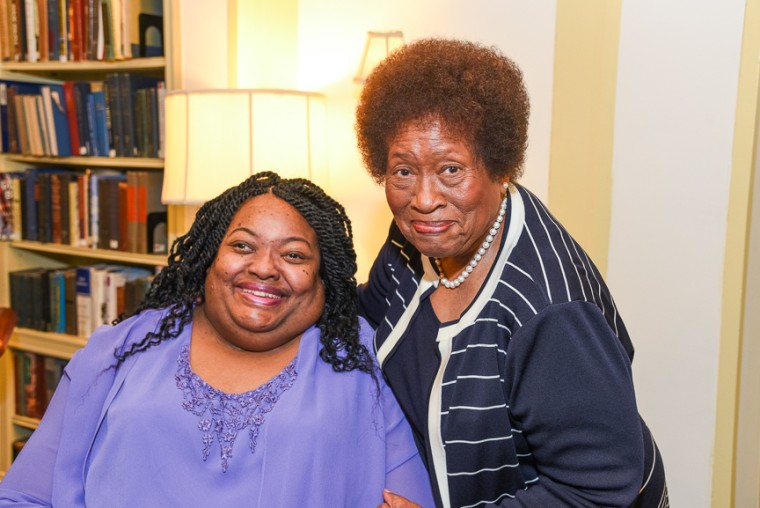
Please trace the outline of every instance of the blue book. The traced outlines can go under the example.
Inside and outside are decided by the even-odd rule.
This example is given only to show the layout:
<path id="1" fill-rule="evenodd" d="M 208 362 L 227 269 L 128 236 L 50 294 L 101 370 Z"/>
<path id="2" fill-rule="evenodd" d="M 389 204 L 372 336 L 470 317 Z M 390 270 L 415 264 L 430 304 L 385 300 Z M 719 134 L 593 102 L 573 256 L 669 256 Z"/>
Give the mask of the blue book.
<path id="1" fill-rule="evenodd" d="M 22 202 L 22 239 L 32 241 L 38 241 L 39 237 L 38 232 L 38 225 L 37 212 L 38 208 L 36 187 L 37 183 L 37 174 L 38 170 L 34 168 L 30 168 L 25 171 L 21 180 L 22 186 L 22 194 L 21 198 Z"/>
<path id="2" fill-rule="evenodd" d="M 62 334 L 66 333 L 66 312 L 65 289 L 64 270 L 55 270 L 48 273 L 50 280 L 50 297 L 51 331 Z"/>
<path id="3" fill-rule="evenodd" d="M 105 93 L 101 90 L 92 92 L 90 96 L 93 102 L 95 126 L 94 130 L 95 134 L 95 141 L 94 143 L 96 155 L 105 157 L 109 156 L 109 140 L 106 111 Z"/>
<path id="4" fill-rule="evenodd" d="M 89 337 L 93 330 L 92 321 L 92 317 L 91 278 L 90 266 L 78 266 L 76 269 L 76 300 L 77 328 L 79 337 Z"/>
<path id="5" fill-rule="evenodd" d="M 71 145 L 64 89 L 62 85 L 47 85 L 50 89 L 51 96 L 54 128 L 57 141 L 58 156 L 64 157 L 71 156 Z"/>

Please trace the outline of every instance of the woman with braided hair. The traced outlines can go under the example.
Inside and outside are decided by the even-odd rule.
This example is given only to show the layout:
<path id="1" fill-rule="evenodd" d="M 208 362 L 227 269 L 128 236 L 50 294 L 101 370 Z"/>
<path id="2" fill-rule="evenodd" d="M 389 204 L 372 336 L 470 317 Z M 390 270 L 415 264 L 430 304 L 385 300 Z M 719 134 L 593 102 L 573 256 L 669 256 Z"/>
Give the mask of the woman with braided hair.
<path id="1" fill-rule="evenodd" d="M 143 303 L 131 317 L 122 317 L 111 327 L 101 327 L 72 359 L 44 417 L 0 485 L 0 506 L 66 506 L 150 507 L 154 506 L 375 507 L 382 503 L 385 488 L 424 506 L 433 506 L 430 485 L 407 422 L 390 391 L 376 371 L 369 326 L 357 317 L 356 265 L 351 226 L 343 207 L 306 179 L 282 179 L 273 172 L 257 174 L 200 207 L 190 231 L 173 243 L 168 265 L 156 277 Z"/>

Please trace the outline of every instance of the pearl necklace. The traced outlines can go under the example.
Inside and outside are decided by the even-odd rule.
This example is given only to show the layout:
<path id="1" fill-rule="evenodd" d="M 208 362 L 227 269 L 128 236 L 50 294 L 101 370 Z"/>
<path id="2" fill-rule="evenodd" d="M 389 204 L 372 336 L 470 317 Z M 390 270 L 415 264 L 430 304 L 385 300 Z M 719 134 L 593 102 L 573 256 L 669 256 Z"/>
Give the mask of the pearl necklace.
<path id="1" fill-rule="evenodd" d="M 506 195 L 501 203 L 498 215 L 483 243 L 463 271 L 454 280 L 450 280 L 443 276 L 443 269 L 439 258 L 434 259 L 440 275 L 439 281 L 445 288 L 454 289 L 460 286 L 470 275 L 470 274 L 480 261 L 492 244 L 503 222 L 506 211 L 507 203 L 507 197 Z M 506 190 L 509 184 L 504 184 Z"/>

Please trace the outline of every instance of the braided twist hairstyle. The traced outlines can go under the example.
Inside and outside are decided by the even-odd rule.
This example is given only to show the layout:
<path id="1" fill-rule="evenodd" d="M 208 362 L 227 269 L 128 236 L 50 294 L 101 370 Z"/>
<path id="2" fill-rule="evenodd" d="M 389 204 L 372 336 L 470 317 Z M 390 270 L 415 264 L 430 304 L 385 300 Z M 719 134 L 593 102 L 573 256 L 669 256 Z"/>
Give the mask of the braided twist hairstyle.
<path id="1" fill-rule="evenodd" d="M 323 346 L 319 356 L 338 373 L 357 369 L 375 376 L 374 363 L 366 347 L 360 343 L 355 273 L 357 269 L 351 223 L 342 206 L 311 181 L 304 179 L 283 179 L 273 172 L 260 172 L 204 204 L 199 210 L 189 231 L 174 242 L 170 251 L 168 264 L 155 278 L 136 314 L 147 309 L 168 309 L 157 331 L 148 333 L 145 338 L 123 351 L 116 351 L 116 357 L 121 362 L 130 356 L 172 338 L 176 338 L 191 320 L 195 305 L 203 300 L 205 292 L 205 276 L 214 259 L 234 215 L 246 201 L 270 191 L 294 207 L 306 220 L 317 235 L 321 258 L 320 275 L 325 287 L 325 304 L 322 315 L 317 322 Z M 122 321 L 127 316 L 121 316 L 116 322 Z"/>

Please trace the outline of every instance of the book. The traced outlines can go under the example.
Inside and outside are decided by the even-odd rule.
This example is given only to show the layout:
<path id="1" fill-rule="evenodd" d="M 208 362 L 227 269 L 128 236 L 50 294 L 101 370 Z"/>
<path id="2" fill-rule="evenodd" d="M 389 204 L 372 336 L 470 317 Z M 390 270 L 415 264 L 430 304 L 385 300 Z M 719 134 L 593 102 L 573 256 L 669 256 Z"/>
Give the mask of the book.
<path id="1" fill-rule="evenodd" d="M 137 198 L 138 188 L 138 180 L 139 172 L 135 171 L 128 171 L 126 175 L 127 177 L 127 194 L 125 204 L 125 212 L 127 227 L 126 250 L 130 252 L 140 252 L 138 242 L 139 229 L 138 224 L 138 202 Z M 146 247 L 147 245 L 147 235 L 146 237 Z M 147 246 L 145 250 L 147 253 Z"/>
<path id="2" fill-rule="evenodd" d="M 15 118 L 13 97 L 17 95 L 34 94 L 39 93 L 40 88 L 40 84 L 26 82 L 15 80 L 0 80 L 0 139 L 3 153 L 20 153 L 17 145 L 18 141 L 16 129 L 17 125 Z"/>
<path id="3" fill-rule="evenodd" d="M 66 171 L 54 174 L 53 178 L 57 178 L 58 182 L 59 208 L 60 206 L 59 221 L 59 227 L 58 238 L 63 245 L 71 245 L 71 223 L 70 186 L 70 182 L 76 177 L 75 173 Z M 54 233 L 56 232 L 54 227 Z"/>
<path id="4" fill-rule="evenodd" d="M 37 182 L 39 170 L 35 168 L 30 168 L 25 170 L 21 179 L 22 185 L 21 203 L 22 209 L 22 235 L 23 239 L 31 241 L 39 241 L 37 212 L 38 208 L 38 201 Z"/>
<path id="5" fill-rule="evenodd" d="M 120 101 L 120 107 L 121 129 L 125 152 L 125 156 L 140 156 L 137 135 L 137 122 L 135 114 L 136 100 L 136 94 L 138 90 L 157 86 L 159 79 L 154 77 L 130 73 L 118 73 L 119 80 L 118 85 Z"/>
<path id="6" fill-rule="evenodd" d="M 45 375 L 44 367 L 44 360 L 41 355 L 23 350 L 23 366 L 22 379 L 24 386 L 24 394 L 25 398 L 24 415 L 33 418 L 42 418 L 46 407 L 46 388 L 44 379 Z"/>
<path id="7" fill-rule="evenodd" d="M 66 332 L 66 310 L 64 269 L 57 269 L 48 272 L 50 290 L 49 291 L 50 302 L 51 332 L 65 334 Z"/>
<path id="8" fill-rule="evenodd" d="M 63 85 L 64 95 L 68 128 L 70 143 L 70 151 L 71 155 L 81 155 L 80 129 L 78 124 L 75 94 L 73 81 L 66 81 Z"/>
<path id="9" fill-rule="evenodd" d="M 21 21 L 21 9 L 19 3 L 24 0 L 10 0 L 9 5 L 9 24 L 11 56 L 11 61 L 17 62 L 22 60 L 22 51 L 21 40 L 22 36 L 20 27 Z"/>
<path id="10" fill-rule="evenodd" d="M 67 62 L 70 58 L 70 54 L 71 50 L 70 45 L 70 34 L 68 8 L 69 4 L 69 0 L 58 0 L 58 19 L 59 23 L 58 32 L 58 60 L 62 62 Z"/>
<path id="11" fill-rule="evenodd" d="M 25 375 L 25 355 L 23 351 L 14 351 L 14 377 L 15 399 L 15 413 L 20 416 L 26 416 L 26 397 L 25 388 L 26 384 Z"/>
<path id="12" fill-rule="evenodd" d="M 49 221 L 50 233 L 50 242 L 60 244 L 62 244 L 62 221 L 61 184 L 61 177 L 59 173 L 49 174 L 49 209 L 50 217 Z"/>
<path id="13" fill-rule="evenodd" d="M 47 4 L 47 13 L 48 17 L 47 22 L 47 37 L 48 51 L 47 60 L 52 61 L 60 61 L 60 14 L 59 10 L 60 4 L 60 0 L 46 0 Z"/>
<path id="14" fill-rule="evenodd" d="M 151 272 L 148 269 L 136 267 L 116 266 L 108 268 L 106 276 L 106 309 L 104 322 L 111 323 L 126 312 L 126 284 L 135 280 L 151 276 Z"/>
<path id="15" fill-rule="evenodd" d="M 24 13 L 23 13 L 26 47 L 25 60 L 28 62 L 37 62 L 39 59 L 37 34 L 39 29 L 36 25 L 36 20 L 38 19 L 37 6 L 36 0 L 23 0 Z"/>
<path id="16" fill-rule="evenodd" d="M 70 126 L 67 108 L 67 102 L 63 85 L 57 84 L 45 85 L 49 90 L 51 113 L 51 126 L 52 132 L 55 138 L 55 150 L 53 154 L 62 157 L 67 157 L 73 155 L 70 134 Z"/>
<path id="17" fill-rule="evenodd" d="M 69 0 L 69 10 L 68 8 L 69 26 L 70 55 L 72 61 L 79 61 L 85 59 L 84 52 L 85 43 L 84 38 L 83 4 L 84 0 Z"/>
<path id="18" fill-rule="evenodd" d="M 108 118 L 107 117 L 105 97 L 105 93 L 103 89 L 103 83 L 99 81 L 99 90 L 93 91 L 92 94 L 95 112 L 96 128 L 95 127 L 97 154 L 99 156 L 107 157 L 110 155 Z"/>
<path id="19" fill-rule="evenodd" d="M 72 85 L 73 89 L 74 104 L 74 108 L 78 133 L 79 146 L 77 152 L 80 155 L 92 155 L 92 151 L 89 120 L 87 109 L 88 96 L 90 93 L 90 83 L 86 81 L 74 81 Z"/>
<path id="20" fill-rule="evenodd" d="M 106 75 L 103 82 L 103 86 L 105 102 L 106 120 L 108 135 L 108 146 L 109 144 L 108 157 L 122 156 L 123 150 L 123 146 L 118 146 L 121 141 L 121 130 L 119 114 L 118 110 L 119 106 L 118 95 L 118 83 L 117 76 L 113 73 Z"/>
<path id="21" fill-rule="evenodd" d="M 93 328 L 93 320 L 92 318 L 93 312 L 91 292 L 91 266 L 80 266 L 76 268 L 76 277 L 75 281 L 76 295 L 77 323 L 77 336 L 87 338 L 92 334 Z"/>
<path id="22" fill-rule="evenodd" d="M 44 385 L 44 402 L 43 406 L 46 411 L 48 405 L 53 396 L 62 375 L 61 360 L 48 356 L 43 356 L 42 358 L 44 375 L 43 377 Z"/>
<path id="23" fill-rule="evenodd" d="M 12 230 L 9 239 L 14 240 L 19 240 L 22 238 L 23 222 L 24 218 L 23 216 L 21 203 L 22 189 L 21 185 L 22 179 L 22 173 L 15 172 L 13 173 L 5 173 L 12 175 L 11 182 L 12 189 L 11 208 Z"/>
<path id="24" fill-rule="evenodd" d="M 79 174 L 73 173 L 70 178 L 68 183 L 69 223 L 69 245 L 78 245 L 81 237 L 80 226 L 79 199 L 79 187 L 78 182 Z"/>
<path id="25" fill-rule="evenodd" d="M 82 247 L 88 247 L 92 245 L 91 240 L 90 217 L 90 171 L 89 169 L 82 173 L 77 175 L 77 184 L 79 237 L 78 237 L 76 245 Z"/>
<path id="26" fill-rule="evenodd" d="M 167 217 L 167 207 L 161 201 L 161 197 L 163 181 L 163 174 L 160 172 L 146 172 L 146 182 L 145 186 L 146 190 L 146 215 L 147 243 L 148 253 L 155 254 L 164 254 L 168 252 Z"/>
<path id="27" fill-rule="evenodd" d="M 44 120 L 47 128 L 45 129 L 47 138 L 47 144 L 49 148 L 49 155 L 58 156 L 58 143 L 54 126 L 53 115 L 53 106 L 50 87 L 45 85 L 43 85 L 40 90 L 41 92 Z"/>
<path id="28" fill-rule="evenodd" d="M 97 206 L 98 214 L 98 248 L 120 250 L 121 222 L 121 198 L 119 188 L 120 181 L 126 183 L 127 178 L 125 174 L 118 172 L 94 172 L 91 178 L 91 182 L 96 182 L 98 202 Z"/>
<path id="29" fill-rule="evenodd" d="M 49 25 L 48 20 L 49 16 L 47 0 L 35 0 L 35 21 L 34 19 L 36 33 L 35 34 L 37 42 L 38 52 L 38 57 L 40 61 L 49 61 Z"/>
<path id="30" fill-rule="evenodd" d="M 76 267 L 71 267 L 63 271 L 64 281 L 65 316 L 65 333 L 74 336 L 78 335 L 77 299 L 76 284 Z"/>
<path id="31" fill-rule="evenodd" d="M 142 277 L 133 280 L 129 280 L 125 283 L 124 290 L 124 296 L 125 304 L 124 312 L 126 316 L 133 315 L 136 310 L 144 300 L 147 293 L 154 278 L 151 274 L 150 276 Z"/>
<path id="32" fill-rule="evenodd" d="M 17 312 L 18 318 L 18 326 L 24 328 L 32 328 L 33 321 L 31 311 L 31 301 L 29 298 L 29 287 L 27 274 L 31 269 L 9 271 L 8 275 L 11 307 Z"/>
<path id="33" fill-rule="evenodd" d="M 30 301 L 29 310 L 31 314 L 31 328 L 40 331 L 51 332 L 50 299 L 49 293 L 50 291 L 48 269 L 44 268 L 35 268 L 27 271 L 27 284 L 28 289 L 26 292 Z"/>
<path id="34" fill-rule="evenodd" d="M 5 61 L 10 61 L 12 57 L 12 52 L 10 34 L 10 1 L 2 1 L 0 4 L 0 60 Z"/>

